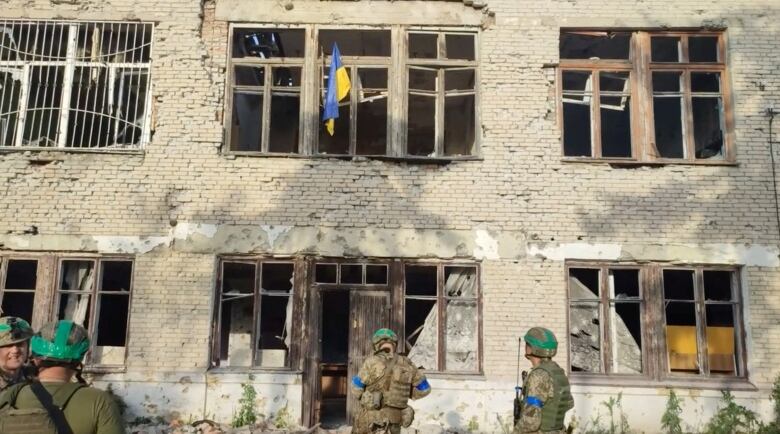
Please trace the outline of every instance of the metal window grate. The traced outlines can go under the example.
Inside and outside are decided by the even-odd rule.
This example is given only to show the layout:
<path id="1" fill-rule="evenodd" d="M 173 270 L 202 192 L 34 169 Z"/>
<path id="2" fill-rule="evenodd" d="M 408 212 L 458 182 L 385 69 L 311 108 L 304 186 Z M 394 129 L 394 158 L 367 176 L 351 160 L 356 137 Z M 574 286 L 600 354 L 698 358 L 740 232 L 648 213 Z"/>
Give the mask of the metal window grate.
<path id="1" fill-rule="evenodd" d="M 117 22 L 71 22 L 36 20 L 0 20 L 0 147 L 118 148 L 140 148 L 149 141 L 151 102 L 150 79 L 152 24 Z"/>

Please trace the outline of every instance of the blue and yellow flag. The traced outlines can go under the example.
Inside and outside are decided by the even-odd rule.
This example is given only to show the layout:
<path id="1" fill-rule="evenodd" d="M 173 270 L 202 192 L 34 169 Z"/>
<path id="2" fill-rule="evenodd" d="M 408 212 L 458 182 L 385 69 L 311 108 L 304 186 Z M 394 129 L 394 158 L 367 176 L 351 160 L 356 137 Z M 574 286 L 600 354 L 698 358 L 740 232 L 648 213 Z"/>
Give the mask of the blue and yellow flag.
<path id="1" fill-rule="evenodd" d="M 347 70 L 341 62 L 339 49 L 335 42 L 332 51 L 332 59 L 328 76 L 328 85 L 324 101 L 323 120 L 329 134 L 334 136 L 335 126 L 335 121 L 339 116 L 339 107 L 338 103 L 348 95 L 351 88 L 351 84 Z"/>

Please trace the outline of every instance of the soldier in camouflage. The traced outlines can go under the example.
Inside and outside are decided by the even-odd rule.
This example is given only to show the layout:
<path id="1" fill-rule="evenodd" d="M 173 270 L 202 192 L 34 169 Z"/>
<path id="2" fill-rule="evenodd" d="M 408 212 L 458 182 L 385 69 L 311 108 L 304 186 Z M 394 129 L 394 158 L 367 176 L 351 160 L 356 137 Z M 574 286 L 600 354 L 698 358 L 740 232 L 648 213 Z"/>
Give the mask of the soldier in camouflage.
<path id="1" fill-rule="evenodd" d="M 563 369 L 551 359 L 556 353 L 558 344 L 554 335 L 550 330 L 539 327 L 534 327 L 529 330 L 524 337 L 526 343 L 525 356 L 531 363 L 533 367 L 524 382 L 523 387 L 524 398 L 521 419 L 514 428 L 513 434 L 529 433 L 540 434 L 564 434 L 564 420 L 567 411 L 573 407 L 573 400 L 570 390 L 569 382 Z"/>
<path id="2" fill-rule="evenodd" d="M 19 383 L 25 380 L 25 376 L 23 368 L 27 361 L 28 353 L 29 341 L 33 334 L 33 330 L 25 320 L 15 317 L 4 317 L 0 319 L 0 391 L 14 384 Z"/>
<path id="3" fill-rule="evenodd" d="M 414 418 L 414 410 L 407 404 L 409 399 L 417 399 L 427 396 L 431 391 L 431 387 L 422 372 L 405 356 L 396 354 L 398 339 L 395 333 L 388 329 L 380 329 L 375 332 L 372 339 L 374 354 L 365 360 L 357 376 L 352 379 L 352 391 L 359 400 L 360 406 L 352 430 L 352 434 L 399 434 L 402 427 L 410 426 Z"/>

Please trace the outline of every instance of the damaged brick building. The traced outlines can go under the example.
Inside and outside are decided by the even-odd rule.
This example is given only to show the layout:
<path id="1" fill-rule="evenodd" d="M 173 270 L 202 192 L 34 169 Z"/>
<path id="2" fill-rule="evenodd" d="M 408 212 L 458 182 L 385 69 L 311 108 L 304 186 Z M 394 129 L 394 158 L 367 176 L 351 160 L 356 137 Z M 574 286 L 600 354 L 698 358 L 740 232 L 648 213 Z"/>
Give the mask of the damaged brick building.
<path id="1" fill-rule="evenodd" d="M 771 412 L 768 394 L 780 357 L 780 232 L 770 136 L 771 106 L 780 103 L 780 5 L 770 0 L 702 1 L 337 0 L 6 0 L 0 10 L 0 279 L 1 309 L 40 325 L 51 318 L 70 318 L 89 327 L 93 341 L 86 367 L 95 381 L 123 396 L 131 416 L 231 419 L 244 382 L 258 389 L 258 410 L 271 419 L 282 412 L 303 425 L 344 423 L 354 409 L 346 383 L 367 353 L 372 329 L 386 325 L 398 330 L 404 351 L 427 371 L 435 393 L 416 404 L 418 426 L 498 433 L 510 421 L 519 337 L 531 325 L 553 328 L 562 343 L 557 360 L 570 371 L 576 403 L 575 416 L 586 421 L 620 392 L 631 427 L 657 432 L 669 387 L 684 397 L 684 419 L 695 428 L 714 412 L 722 389 L 732 390 L 738 401 L 766 416 Z M 322 128 L 321 107 L 334 42 L 353 84 L 332 137 Z"/>

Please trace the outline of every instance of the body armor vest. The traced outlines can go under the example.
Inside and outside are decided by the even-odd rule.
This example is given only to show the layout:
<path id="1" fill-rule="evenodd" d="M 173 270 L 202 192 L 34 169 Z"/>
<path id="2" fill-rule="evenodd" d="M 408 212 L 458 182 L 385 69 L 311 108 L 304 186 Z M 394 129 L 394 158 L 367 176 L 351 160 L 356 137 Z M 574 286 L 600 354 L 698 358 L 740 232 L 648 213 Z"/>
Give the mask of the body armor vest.
<path id="1" fill-rule="evenodd" d="M 397 356 L 386 365 L 384 393 L 384 405 L 399 409 L 403 409 L 407 407 L 411 392 L 414 374 L 414 367 L 408 364 L 405 358 Z"/>
<path id="2" fill-rule="evenodd" d="M 545 402 L 542 408 L 542 419 L 540 431 L 554 431 L 564 429 L 564 421 L 566 412 L 574 406 L 573 398 L 571 394 L 569 382 L 562 368 L 554 362 L 550 360 L 546 360 L 534 369 L 540 369 L 544 371 L 549 375 L 553 382 L 553 396 Z"/>

